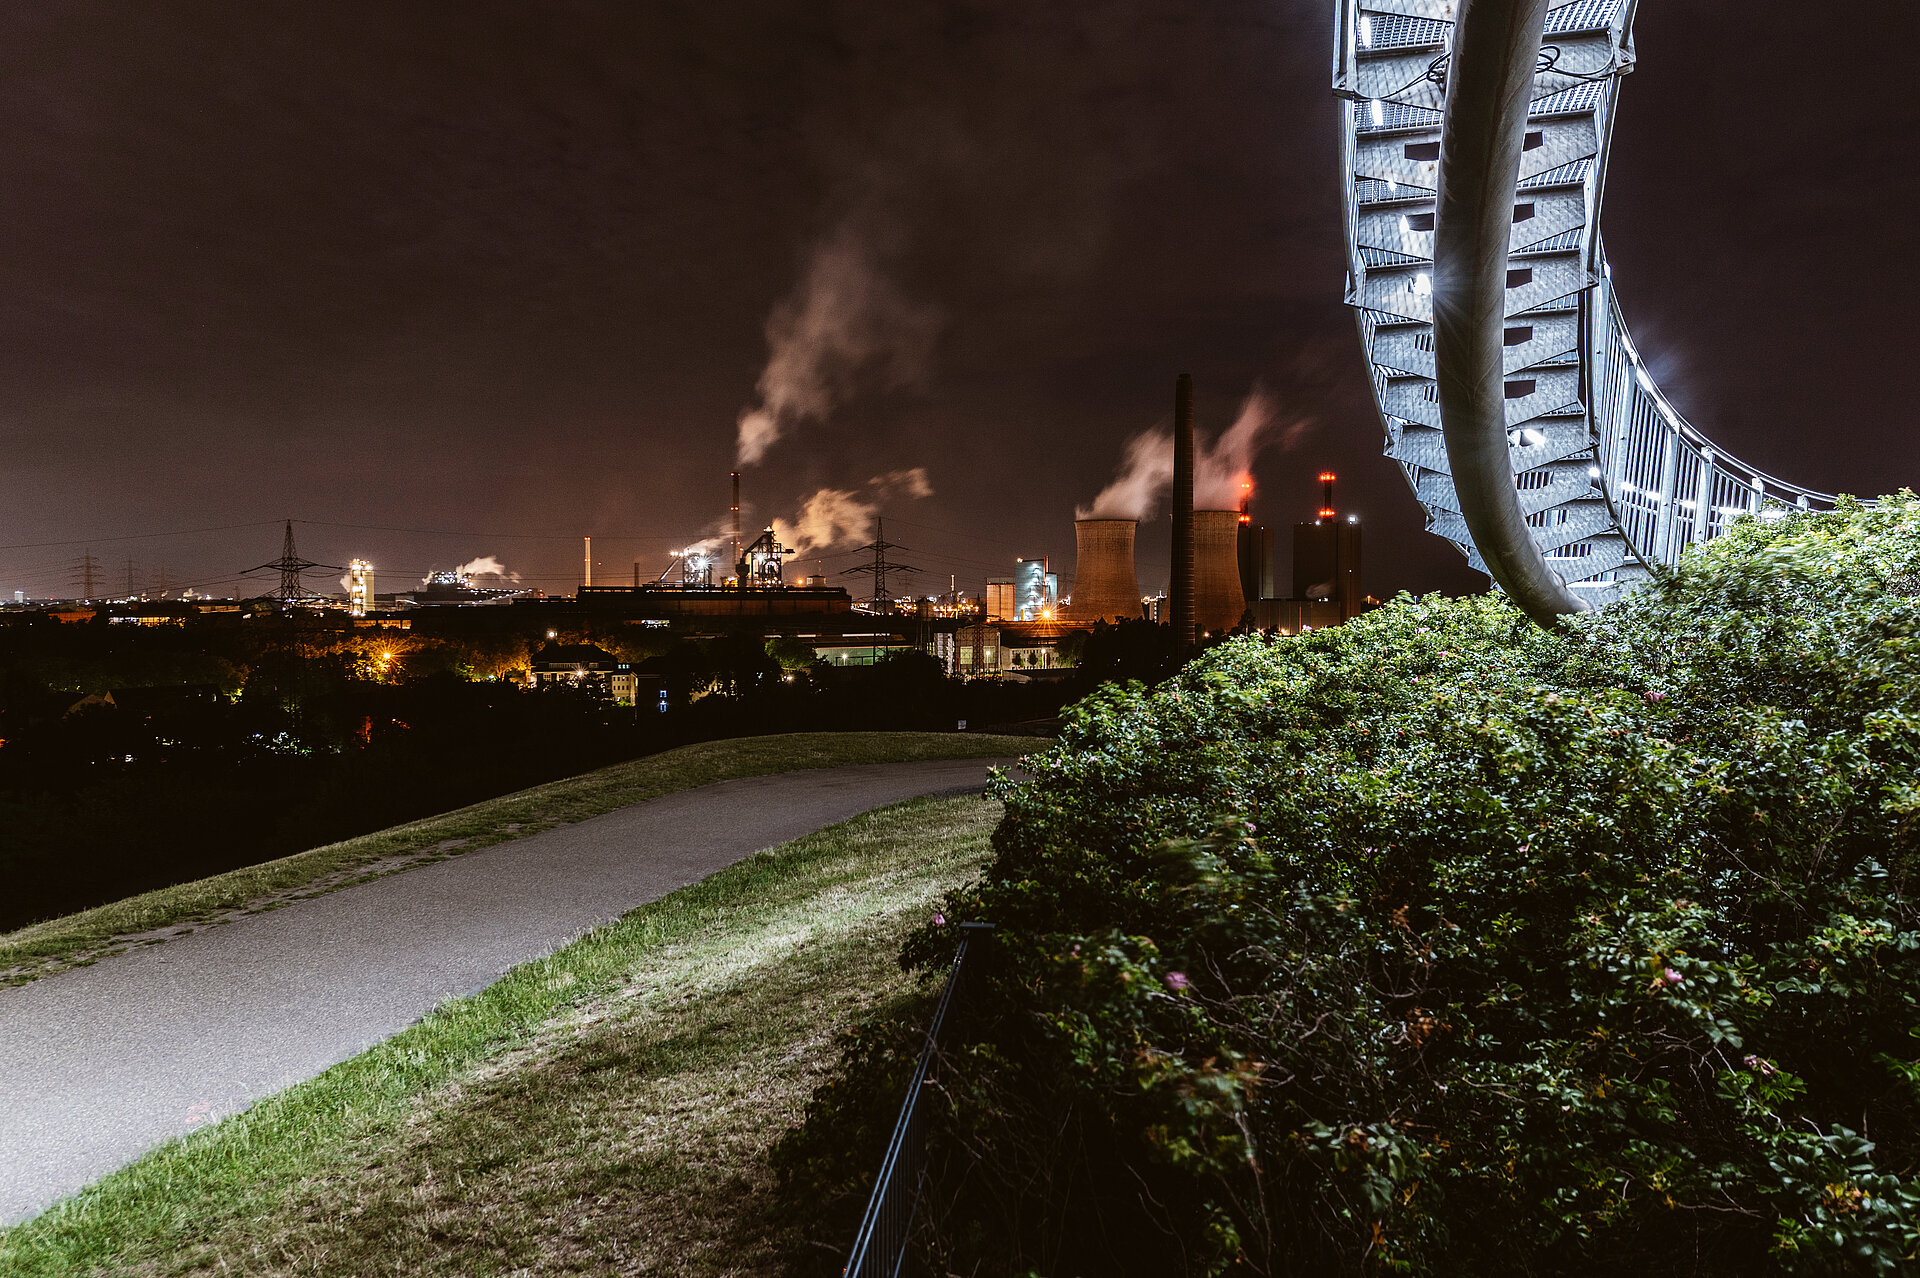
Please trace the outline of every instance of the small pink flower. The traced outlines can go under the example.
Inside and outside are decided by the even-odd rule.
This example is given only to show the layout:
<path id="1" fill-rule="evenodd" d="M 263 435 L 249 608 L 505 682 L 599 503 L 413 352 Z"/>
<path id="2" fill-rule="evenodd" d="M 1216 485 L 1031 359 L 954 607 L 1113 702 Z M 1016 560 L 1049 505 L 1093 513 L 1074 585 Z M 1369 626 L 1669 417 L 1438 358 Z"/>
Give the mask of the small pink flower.
<path id="1" fill-rule="evenodd" d="M 945 917 L 943 913 L 935 912 L 932 916 L 932 921 L 935 926 L 944 926 L 946 922 Z"/>
<path id="2" fill-rule="evenodd" d="M 1769 1061 L 1756 1055 L 1750 1054 L 1743 1058 L 1743 1063 L 1749 1068 L 1755 1070 L 1765 1077 L 1770 1077 L 1778 1072 L 1777 1068 Z"/>
<path id="3" fill-rule="evenodd" d="M 1166 973 L 1164 980 L 1169 989 L 1176 991 L 1186 990 L 1192 984 L 1186 974 L 1176 971 Z"/>
<path id="4" fill-rule="evenodd" d="M 1670 967 L 1664 967 L 1662 975 L 1665 983 L 1671 985 L 1677 985 L 1684 982 L 1682 974 Z"/>
<path id="5" fill-rule="evenodd" d="M 1651 703 L 1655 703 L 1665 700 L 1668 694 L 1664 692 L 1654 691 L 1652 692 L 1647 692 L 1643 694 L 1645 700 Z"/>

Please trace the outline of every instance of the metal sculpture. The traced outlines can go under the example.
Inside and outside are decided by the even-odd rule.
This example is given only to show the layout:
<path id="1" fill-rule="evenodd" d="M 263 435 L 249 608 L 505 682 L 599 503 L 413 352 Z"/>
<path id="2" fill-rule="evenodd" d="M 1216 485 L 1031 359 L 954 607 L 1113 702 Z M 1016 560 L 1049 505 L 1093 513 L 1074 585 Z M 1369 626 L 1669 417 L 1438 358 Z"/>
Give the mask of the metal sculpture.
<path id="1" fill-rule="evenodd" d="M 1355 306 L 1390 455 L 1400 466 L 1429 515 L 1429 529 L 1451 541 L 1541 623 L 1617 597 L 1743 514 L 1831 506 L 1834 497 L 1779 480 L 1727 455 L 1684 419 L 1657 387 L 1627 333 L 1611 284 L 1598 219 L 1620 77 L 1633 68 L 1633 0 L 1335 0 L 1334 88 L 1347 101 L 1343 148 L 1349 264 L 1348 303 Z"/>

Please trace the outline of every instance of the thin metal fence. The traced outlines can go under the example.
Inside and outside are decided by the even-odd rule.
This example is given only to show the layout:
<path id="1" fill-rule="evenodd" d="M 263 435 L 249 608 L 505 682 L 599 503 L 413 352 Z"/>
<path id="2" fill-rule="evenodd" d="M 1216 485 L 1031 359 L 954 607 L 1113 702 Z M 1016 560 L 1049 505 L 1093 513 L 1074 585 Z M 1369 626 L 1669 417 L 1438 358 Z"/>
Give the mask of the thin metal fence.
<path id="1" fill-rule="evenodd" d="M 926 1176 L 924 1107 L 921 1103 L 938 1050 L 941 1031 L 960 986 L 970 943 L 993 930 L 992 924 L 972 923 L 960 925 L 962 939 L 926 1032 L 925 1039 L 847 1266 L 843 1271 L 844 1278 L 897 1278 L 903 1269 L 913 1222 L 916 1216 Z"/>

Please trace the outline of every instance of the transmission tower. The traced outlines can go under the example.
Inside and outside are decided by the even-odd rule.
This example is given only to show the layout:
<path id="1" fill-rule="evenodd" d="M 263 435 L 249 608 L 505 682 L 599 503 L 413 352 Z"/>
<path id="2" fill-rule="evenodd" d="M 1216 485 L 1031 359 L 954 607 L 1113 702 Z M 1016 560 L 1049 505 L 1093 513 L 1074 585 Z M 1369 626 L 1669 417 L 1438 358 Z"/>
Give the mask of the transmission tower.
<path id="1" fill-rule="evenodd" d="M 282 556 L 278 559 L 245 571 L 247 572 L 276 571 L 280 579 L 278 589 L 260 597 L 276 600 L 283 605 L 319 602 L 321 597 L 305 589 L 301 574 L 316 567 L 338 570 L 338 566 L 325 565 L 303 559 L 297 554 L 291 521 L 287 520 L 285 527 Z"/>
<path id="2" fill-rule="evenodd" d="M 137 593 L 136 568 L 134 560 L 130 557 L 125 560 L 124 568 L 125 572 L 125 598 L 132 599 Z"/>
<path id="3" fill-rule="evenodd" d="M 91 600 L 98 596 L 98 582 L 100 567 L 97 558 L 88 550 L 74 567 L 75 577 L 72 584 L 81 591 L 80 598 L 84 600 Z"/>
<path id="4" fill-rule="evenodd" d="M 872 553 L 872 562 L 860 564 L 844 570 L 841 575 L 871 574 L 873 578 L 873 595 L 870 603 L 874 612 L 891 611 L 892 598 L 887 589 L 888 574 L 908 574 L 920 571 L 917 567 L 888 561 L 887 551 L 904 550 L 908 548 L 887 542 L 884 537 L 884 520 L 878 520 L 876 526 L 876 537 L 874 541 L 858 549 L 855 553 L 868 552 Z"/>

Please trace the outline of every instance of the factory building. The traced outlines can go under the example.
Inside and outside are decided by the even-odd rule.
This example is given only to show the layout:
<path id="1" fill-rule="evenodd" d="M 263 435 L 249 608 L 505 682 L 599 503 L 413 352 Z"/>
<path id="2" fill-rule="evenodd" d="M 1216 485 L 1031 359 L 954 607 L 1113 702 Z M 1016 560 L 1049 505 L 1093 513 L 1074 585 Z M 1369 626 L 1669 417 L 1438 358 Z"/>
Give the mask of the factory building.
<path id="1" fill-rule="evenodd" d="M 1349 619 L 1365 608 L 1366 600 L 1361 585 L 1361 531 L 1357 516 L 1340 516 L 1334 501 L 1335 473 L 1328 471 L 1319 475 L 1323 490 L 1322 503 L 1313 522 L 1296 524 L 1294 532 L 1294 597 L 1304 600 L 1333 602 L 1339 606 L 1341 620 Z"/>
<path id="2" fill-rule="evenodd" d="M 578 604 L 593 611 L 640 619 L 664 620 L 810 616 L 850 613 L 854 604 L 848 592 L 840 587 L 812 586 L 761 587 L 689 586 L 652 583 L 639 586 L 617 585 L 581 586 L 577 596 Z"/>
<path id="3" fill-rule="evenodd" d="M 1021 621 L 1051 620 L 1055 616 L 1058 599 L 1058 575 L 1048 571 L 1048 562 L 1045 558 L 1016 560 L 1013 581 L 1013 619 Z"/>
<path id="4" fill-rule="evenodd" d="M 1014 581 L 1013 577 L 988 577 L 986 581 L 983 603 L 985 615 L 993 620 L 1013 620 L 1016 615 Z"/>
<path id="5" fill-rule="evenodd" d="M 1048 571 L 1048 562 L 1044 557 L 1036 559 L 1017 559 L 1013 576 L 987 578 L 983 600 L 985 613 L 990 618 L 1003 621 L 1048 620 L 1058 615 L 1059 575 Z"/>
<path id="6" fill-rule="evenodd" d="M 1293 590 L 1290 599 L 1263 598 L 1254 609 L 1256 626 L 1288 634 L 1342 624 L 1377 604 L 1364 593 L 1361 525 L 1356 516 L 1340 514 L 1334 500 L 1334 473 L 1324 471 L 1319 477 L 1324 492 L 1315 520 L 1296 523 L 1293 529 Z"/>
<path id="7" fill-rule="evenodd" d="M 375 604 L 374 570 L 370 562 L 355 557 L 348 565 L 348 580 L 349 614 L 355 618 L 363 618 Z"/>
<path id="8" fill-rule="evenodd" d="M 1085 627 L 1070 623 L 1046 622 L 994 624 L 979 618 L 972 623 L 960 625 L 954 635 L 954 659 L 949 672 L 964 677 L 1029 675 L 1068 668 L 1060 651 L 1061 641 Z"/>
<path id="9" fill-rule="evenodd" d="M 1361 589 L 1361 527 L 1355 517 L 1347 516 L 1297 523 L 1294 530 L 1294 597 L 1305 600 L 1329 602 L 1338 606 L 1342 620 L 1349 619 L 1364 609 L 1364 595 Z"/>

